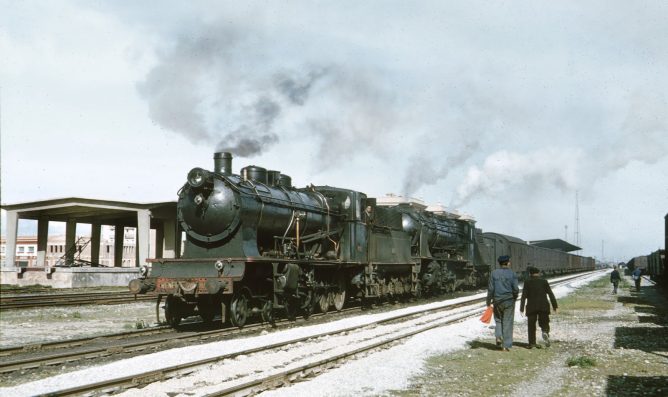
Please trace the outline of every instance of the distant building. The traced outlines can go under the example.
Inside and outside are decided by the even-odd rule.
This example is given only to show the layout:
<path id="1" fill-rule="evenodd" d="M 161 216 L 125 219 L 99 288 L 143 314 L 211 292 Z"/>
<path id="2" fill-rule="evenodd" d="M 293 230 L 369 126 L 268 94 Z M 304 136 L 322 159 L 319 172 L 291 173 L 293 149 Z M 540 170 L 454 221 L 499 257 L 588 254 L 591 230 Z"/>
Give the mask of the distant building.
<path id="1" fill-rule="evenodd" d="M 18 236 L 16 246 L 16 266 L 26 268 L 37 267 L 37 236 Z M 49 267 L 73 265 L 66 263 L 66 252 L 65 235 L 48 236 L 45 258 L 45 266 Z M 136 249 L 136 233 L 135 228 L 125 227 L 124 232 L 122 267 L 135 267 Z M 107 234 L 100 241 L 100 247 L 99 262 L 95 265 L 114 267 L 114 230 L 112 226 Z M 76 236 L 76 244 L 74 258 L 81 262 L 74 262 L 80 265 L 87 262 L 91 263 L 91 236 Z M 0 266 L 5 266 L 6 252 L 6 240 L 4 236 L 0 240 Z M 155 247 L 150 247 L 150 256 L 155 257 Z M 151 231 L 151 237 L 154 241 L 154 231 Z"/>

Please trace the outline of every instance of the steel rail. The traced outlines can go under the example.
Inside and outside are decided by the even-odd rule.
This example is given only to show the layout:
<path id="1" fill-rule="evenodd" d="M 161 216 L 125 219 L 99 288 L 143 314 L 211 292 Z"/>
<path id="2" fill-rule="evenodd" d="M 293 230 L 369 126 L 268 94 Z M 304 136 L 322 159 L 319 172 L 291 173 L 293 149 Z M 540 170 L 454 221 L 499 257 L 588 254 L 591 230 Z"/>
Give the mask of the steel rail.
<path id="1" fill-rule="evenodd" d="M 117 293 L 101 293 L 79 294 L 63 294 L 59 295 L 53 294 L 45 294 L 41 296 L 32 295 L 24 297 L 17 296 L 0 298 L 0 310 L 22 309 L 40 307 L 65 306 L 99 304 L 115 304 L 151 300 L 155 298 L 147 295 L 137 295 L 126 292 L 119 292 Z"/>

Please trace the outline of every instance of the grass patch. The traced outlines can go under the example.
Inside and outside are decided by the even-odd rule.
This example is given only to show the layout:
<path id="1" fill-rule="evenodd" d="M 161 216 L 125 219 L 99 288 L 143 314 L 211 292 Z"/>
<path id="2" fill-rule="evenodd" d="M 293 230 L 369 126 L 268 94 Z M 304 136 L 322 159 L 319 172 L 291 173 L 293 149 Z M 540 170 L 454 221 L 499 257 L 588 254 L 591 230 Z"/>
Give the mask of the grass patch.
<path id="1" fill-rule="evenodd" d="M 579 356 L 577 357 L 572 357 L 568 359 L 566 363 L 569 367 L 573 367 L 576 366 L 582 368 L 596 367 L 596 361 L 593 357 L 585 356 Z"/>
<path id="2" fill-rule="evenodd" d="M 575 296 L 560 299 L 558 302 L 559 306 L 559 311 L 592 310 L 609 310 L 613 309 L 615 304 L 614 301 L 608 300 L 603 300 L 599 297 L 581 297 Z"/>
<path id="3" fill-rule="evenodd" d="M 79 311 L 75 311 L 72 315 L 72 317 L 77 319 L 81 319 L 82 317 L 81 313 Z"/>
<path id="4" fill-rule="evenodd" d="M 494 345 L 494 339 L 472 341 L 470 349 L 432 357 L 426 361 L 424 371 L 412 380 L 408 389 L 391 391 L 389 395 L 403 397 L 432 396 L 449 395 L 445 391 L 456 391 L 455 395 L 464 396 L 488 397 L 514 394 L 516 384 L 533 378 L 542 371 L 546 362 L 552 361 L 555 353 L 554 349 L 526 349 L 520 346 L 516 346 L 509 352 L 503 352 L 496 349 Z M 509 369 L 512 369 L 512 381 L 509 381 Z"/>

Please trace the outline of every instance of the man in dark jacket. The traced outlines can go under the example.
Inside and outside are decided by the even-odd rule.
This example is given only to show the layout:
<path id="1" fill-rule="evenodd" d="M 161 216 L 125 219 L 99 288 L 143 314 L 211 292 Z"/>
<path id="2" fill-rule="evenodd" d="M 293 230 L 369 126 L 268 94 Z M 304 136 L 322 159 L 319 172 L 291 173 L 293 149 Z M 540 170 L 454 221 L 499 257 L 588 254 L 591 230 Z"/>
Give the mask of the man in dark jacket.
<path id="1" fill-rule="evenodd" d="M 613 285 L 613 294 L 617 294 L 617 291 L 619 283 L 621 279 L 619 271 L 617 269 L 617 265 L 613 266 L 613 270 L 611 273 L 610 277 L 610 281 Z"/>
<path id="2" fill-rule="evenodd" d="M 636 267 L 634 271 L 632 273 L 632 277 L 634 281 L 636 289 L 637 292 L 641 291 L 640 290 L 642 270 L 640 268 Z"/>
<path id="3" fill-rule="evenodd" d="M 530 278 L 525 281 L 523 288 L 520 307 L 520 312 L 524 312 L 526 301 L 526 314 L 528 318 L 528 330 L 529 348 L 537 347 L 536 342 L 536 319 L 542 331 L 542 337 L 548 347 L 550 346 L 549 334 L 550 330 L 549 324 L 550 302 L 556 314 L 558 308 L 556 299 L 547 281 L 539 277 L 540 271 L 534 267 L 529 267 Z M 548 295 L 550 301 L 548 303 Z"/>
<path id="4" fill-rule="evenodd" d="M 503 350 L 508 351 L 512 347 L 513 337 L 513 329 L 515 305 L 519 292 L 517 275 L 510 267 L 510 257 L 505 255 L 498 258 L 500 268 L 493 271 L 490 275 L 488 287 L 487 302 L 488 308 L 493 302 L 494 306 L 495 332 L 497 346 L 503 345 Z"/>

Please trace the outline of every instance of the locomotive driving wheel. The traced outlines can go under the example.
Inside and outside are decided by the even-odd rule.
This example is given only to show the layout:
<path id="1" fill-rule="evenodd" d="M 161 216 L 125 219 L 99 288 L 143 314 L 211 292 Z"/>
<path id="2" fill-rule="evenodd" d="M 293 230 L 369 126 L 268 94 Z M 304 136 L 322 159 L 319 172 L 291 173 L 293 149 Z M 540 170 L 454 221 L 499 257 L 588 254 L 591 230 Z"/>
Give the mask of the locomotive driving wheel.
<path id="1" fill-rule="evenodd" d="M 302 298 L 301 306 L 303 318 L 308 319 L 311 315 L 313 312 L 314 307 L 315 303 L 313 298 L 314 296 L 313 291 L 309 289 L 304 295 Z"/>
<path id="2" fill-rule="evenodd" d="M 165 307 L 164 305 L 165 315 L 166 321 L 169 326 L 173 327 L 177 327 L 180 323 L 182 317 L 179 308 L 179 299 L 172 295 L 169 295 L 165 301 Z"/>
<path id="3" fill-rule="evenodd" d="M 246 290 L 242 290 L 233 296 L 230 306 L 230 321 L 232 325 L 240 328 L 244 326 L 247 320 L 248 316 L 248 305 L 249 301 L 248 297 L 248 293 Z"/>
<path id="4" fill-rule="evenodd" d="M 342 311 L 346 298 L 346 284 L 343 277 L 339 277 L 337 281 L 338 287 L 337 291 L 332 294 L 332 301 L 337 312 L 338 311 Z"/>
<path id="5" fill-rule="evenodd" d="M 346 291 L 344 290 L 340 290 L 340 291 L 333 293 L 333 301 L 336 311 L 341 311 L 344 305 L 346 297 Z"/>
<path id="6" fill-rule="evenodd" d="M 204 323 L 208 324 L 212 323 L 215 316 L 214 308 L 209 305 L 206 305 L 198 304 L 198 312 Z"/>
<path id="7" fill-rule="evenodd" d="M 316 300 L 317 304 L 319 305 L 320 311 L 325 315 L 328 311 L 330 304 L 329 294 L 325 292 L 326 293 L 321 293 L 317 295 Z"/>
<path id="8" fill-rule="evenodd" d="M 273 327 L 275 327 L 275 319 L 274 312 L 273 303 L 271 300 L 267 300 L 264 304 L 261 312 L 261 316 L 263 321 L 268 323 Z"/>
<path id="9" fill-rule="evenodd" d="M 419 282 L 418 281 L 415 285 L 414 297 L 418 299 L 422 298 L 423 294 L 422 284 Z"/>

